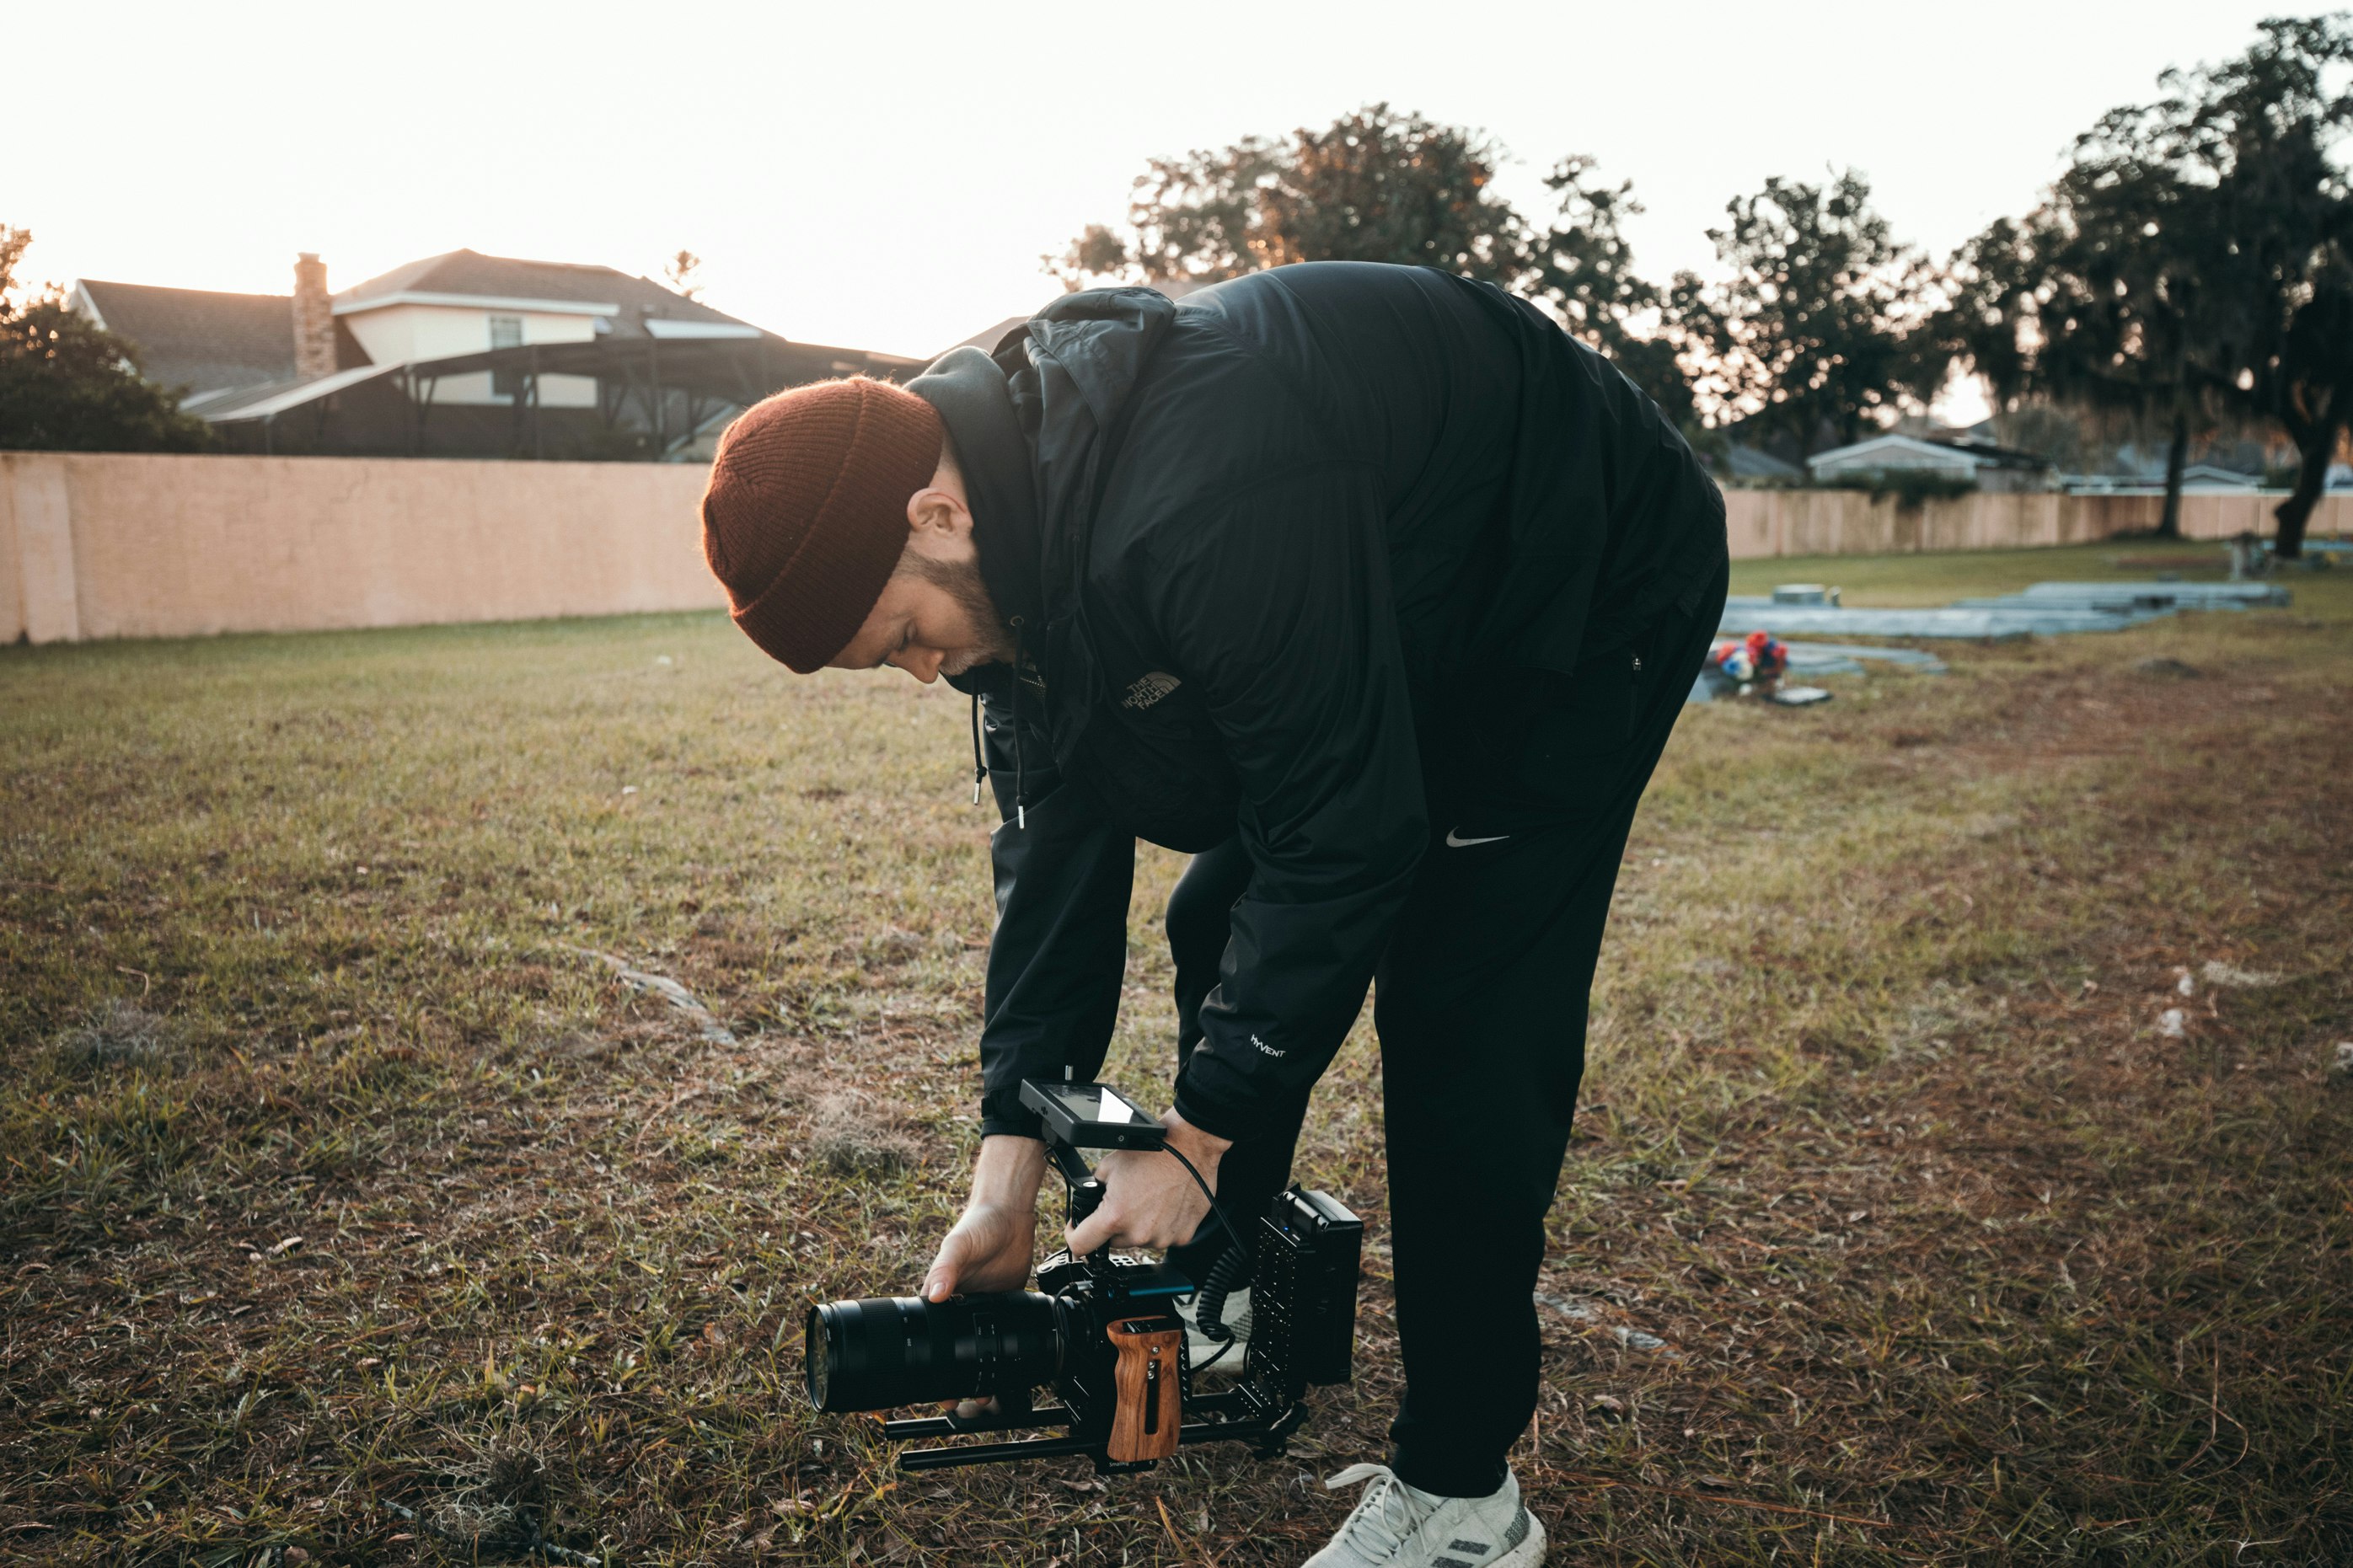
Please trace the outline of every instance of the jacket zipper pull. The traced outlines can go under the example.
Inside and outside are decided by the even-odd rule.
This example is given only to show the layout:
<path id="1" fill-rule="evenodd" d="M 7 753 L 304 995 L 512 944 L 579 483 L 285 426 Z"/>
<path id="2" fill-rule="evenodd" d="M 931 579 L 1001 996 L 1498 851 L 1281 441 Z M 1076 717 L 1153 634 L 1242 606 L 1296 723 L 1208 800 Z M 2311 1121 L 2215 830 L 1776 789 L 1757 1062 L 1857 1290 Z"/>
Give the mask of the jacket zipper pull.
<path id="1" fill-rule="evenodd" d="M 1642 668 L 1641 658 L 1639 653 L 1635 653 L 1632 657 L 1632 668 L 1635 673 L 1640 673 Z"/>

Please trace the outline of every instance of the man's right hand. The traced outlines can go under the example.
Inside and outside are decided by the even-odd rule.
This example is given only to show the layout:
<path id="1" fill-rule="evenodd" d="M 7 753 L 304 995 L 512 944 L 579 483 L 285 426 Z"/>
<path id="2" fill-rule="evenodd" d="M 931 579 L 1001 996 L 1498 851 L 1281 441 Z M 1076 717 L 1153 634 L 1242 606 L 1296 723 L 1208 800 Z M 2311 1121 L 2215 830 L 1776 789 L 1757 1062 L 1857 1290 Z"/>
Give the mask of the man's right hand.
<path id="1" fill-rule="evenodd" d="M 957 1294 L 1009 1290 L 1020 1288 L 1028 1280 L 1034 1247 L 1034 1206 L 1016 1210 L 1008 1205 L 974 1201 L 944 1239 L 925 1278 L 922 1294 L 934 1303 Z"/>
<path id="2" fill-rule="evenodd" d="M 926 1300 L 942 1301 L 955 1294 L 1015 1289 L 1028 1281 L 1034 1249 L 1036 1201 L 1045 1167 L 1044 1143 L 1038 1140 L 1001 1135 L 984 1138 L 976 1165 L 971 1197 L 963 1215 L 945 1237 L 925 1277 L 922 1294 Z M 949 1409 L 967 1420 L 996 1409 L 994 1399 L 953 1402 Z"/>
<path id="3" fill-rule="evenodd" d="M 1045 1171 L 1045 1145 L 1039 1140 L 1007 1135 L 985 1136 L 975 1168 L 970 1199 L 963 1215 L 944 1238 L 924 1279 L 923 1294 L 927 1300 L 941 1301 L 955 1294 L 1019 1289 L 1028 1279 L 1034 1246 L 1036 1201 Z"/>

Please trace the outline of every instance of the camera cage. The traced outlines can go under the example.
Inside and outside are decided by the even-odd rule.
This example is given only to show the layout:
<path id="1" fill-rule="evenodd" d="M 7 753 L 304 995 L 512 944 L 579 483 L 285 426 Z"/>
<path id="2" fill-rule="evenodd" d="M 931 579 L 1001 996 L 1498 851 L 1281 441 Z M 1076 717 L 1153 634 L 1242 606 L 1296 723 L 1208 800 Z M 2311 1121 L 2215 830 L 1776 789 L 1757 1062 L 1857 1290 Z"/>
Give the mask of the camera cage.
<path id="1" fill-rule="evenodd" d="M 1293 1186 L 1276 1195 L 1260 1218 L 1251 1277 L 1253 1328 L 1239 1378 L 1214 1393 L 1197 1392 L 1176 1302 L 1194 1295 L 1199 1285 L 1171 1265 L 1104 1249 L 1080 1258 L 1060 1248 L 1037 1267 L 1037 1287 L 1087 1326 L 1078 1348 L 1050 1381 L 1060 1404 L 1033 1405 L 1041 1384 L 999 1392 L 987 1414 L 885 1419 L 881 1435 L 891 1440 L 978 1436 L 1060 1426 L 1061 1435 L 903 1450 L 897 1462 L 906 1472 L 1083 1453 L 1101 1475 L 1146 1470 L 1181 1446 L 1239 1440 L 1261 1458 L 1275 1458 L 1306 1418 L 1305 1388 L 1349 1381 L 1362 1224 L 1346 1207 L 1322 1192 Z M 1071 1226 L 1092 1213 L 1103 1192 L 1079 1150 L 1165 1148 L 1161 1124 L 1107 1084 L 1030 1079 L 1022 1083 L 1021 1102 L 1039 1115 L 1050 1157 L 1065 1179 Z"/>

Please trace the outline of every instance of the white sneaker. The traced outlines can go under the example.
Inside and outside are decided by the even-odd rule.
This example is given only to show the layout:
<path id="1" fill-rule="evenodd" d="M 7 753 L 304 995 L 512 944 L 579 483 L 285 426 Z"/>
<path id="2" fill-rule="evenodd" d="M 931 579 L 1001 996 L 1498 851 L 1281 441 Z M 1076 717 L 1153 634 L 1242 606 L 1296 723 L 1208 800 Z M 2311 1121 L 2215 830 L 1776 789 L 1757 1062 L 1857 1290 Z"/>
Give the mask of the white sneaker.
<path id="1" fill-rule="evenodd" d="M 1508 1472 L 1500 1489 L 1487 1498 L 1444 1498 L 1405 1484 L 1387 1467 L 1361 1463 L 1327 1479 L 1329 1489 L 1366 1481 L 1372 1482 L 1331 1542 L 1308 1561 L 1304 1568 L 1534 1568 L 1545 1559 L 1546 1539 L 1542 1525 L 1522 1504 L 1516 1479 Z"/>
<path id="2" fill-rule="evenodd" d="M 1244 1287 L 1229 1293 L 1220 1314 L 1220 1323 L 1232 1331 L 1232 1338 L 1221 1342 L 1201 1332 L 1197 1322 L 1198 1297 L 1176 1309 L 1185 1324 L 1189 1363 L 1196 1372 L 1206 1370 L 1212 1376 L 1240 1375 L 1246 1359 L 1252 1321 L 1250 1288 Z"/>

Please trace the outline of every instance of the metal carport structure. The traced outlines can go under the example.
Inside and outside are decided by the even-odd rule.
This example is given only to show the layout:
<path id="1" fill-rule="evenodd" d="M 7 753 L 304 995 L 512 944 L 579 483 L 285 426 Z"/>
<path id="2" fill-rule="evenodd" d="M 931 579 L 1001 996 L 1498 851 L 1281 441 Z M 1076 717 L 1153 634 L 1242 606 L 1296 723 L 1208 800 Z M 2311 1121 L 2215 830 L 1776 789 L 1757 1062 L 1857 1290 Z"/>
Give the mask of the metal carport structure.
<path id="1" fill-rule="evenodd" d="M 241 445 L 264 450 L 359 450 L 411 455 L 548 457 L 551 412 L 569 417 L 585 410 L 548 410 L 539 394 L 543 376 L 574 376 L 596 382 L 595 419 L 606 431 L 641 437 L 648 458 L 671 459 L 724 417 L 783 388 L 854 373 L 902 381 L 923 370 L 923 361 L 865 351 L 797 342 L 748 326 L 654 319 L 642 335 L 603 334 L 583 341 L 521 345 L 420 361 L 356 367 L 310 380 L 245 391 L 193 411 L 217 426 L 247 432 Z M 449 378 L 487 374 L 514 386 L 505 404 L 464 405 L 465 430 L 456 442 L 434 440 L 438 390 Z M 458 405 L 439 405 L 445 426 Z"/>

